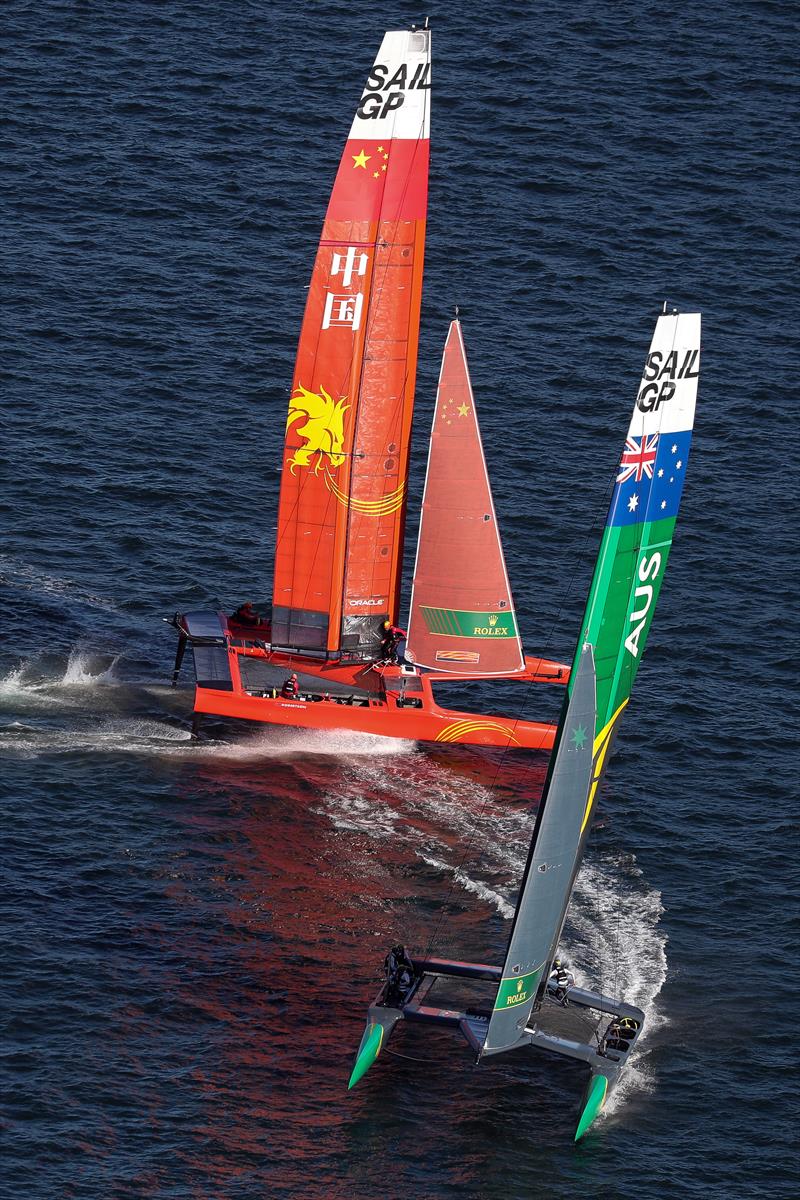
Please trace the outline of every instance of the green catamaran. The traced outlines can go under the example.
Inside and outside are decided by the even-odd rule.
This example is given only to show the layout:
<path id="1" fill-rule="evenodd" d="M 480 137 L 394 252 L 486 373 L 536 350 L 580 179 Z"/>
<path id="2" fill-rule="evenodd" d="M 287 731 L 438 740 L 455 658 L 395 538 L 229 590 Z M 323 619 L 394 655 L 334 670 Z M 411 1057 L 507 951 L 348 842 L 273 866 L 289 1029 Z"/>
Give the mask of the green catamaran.
<path id="1" fill-rule="evenodd" d="M 373 1063 L 399 1020 L 457 1028 L 480 1059 L 527 1046 L 584 1061 L 591 1070 L 574 1138 L 581 1138 L 601 1109 L 640 1037 L 645 1017 L 641 1008 L 575 985 L 570 975 L 554 965 L 569 902 L 588 836 L 595 799 L 621 715 L 628 702 L 663 579 L 683 487 L 693 425 L 699 369 L 701 315 L 664 313 L 658 319 L 628 432 L 573 661 L 570 680 L 534 830 L 503 966 L 436 959 L 411 960 L 399 946 L 386 957 L 386 981 L 371 1007 L 349 1083 L 352 1088 Z M 442 989 L 457 990 L 465 984 L 489 991 L 487 1006 L 443 1006 Z"/>

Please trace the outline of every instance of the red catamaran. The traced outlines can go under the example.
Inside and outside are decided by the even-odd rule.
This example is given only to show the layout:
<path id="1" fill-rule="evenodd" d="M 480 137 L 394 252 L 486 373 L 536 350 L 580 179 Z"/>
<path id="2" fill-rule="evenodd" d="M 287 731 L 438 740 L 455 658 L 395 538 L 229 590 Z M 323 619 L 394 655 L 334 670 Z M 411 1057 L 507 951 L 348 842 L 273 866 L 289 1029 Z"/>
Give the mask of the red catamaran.
<path id="1" fill-rule="evenodd" d="M 315 261 L 297 354 L 287 422 L 280 493 L 271 617 L 257 624 L 216 611 L 175 614 L 179 638 L 173 683 L 188 643 L 193 648 L 196 676 L 195 713 L 300 727 L 354 730 L 409 739 L 551 749 L 555 729 L 551 724 L 445 710 L 436 703 L 430 681 L 499 678 L 567 683 L 568 667 L 522 653 L 485 462 L 459 321 L 452 322 L 444 353 L 433 425 L 405 654 L 397 655 L 387 630 L 398 620 L 426 224 L 430 112 L 430 30 L 387 32 L 365 86 L 338 170 Z"/>

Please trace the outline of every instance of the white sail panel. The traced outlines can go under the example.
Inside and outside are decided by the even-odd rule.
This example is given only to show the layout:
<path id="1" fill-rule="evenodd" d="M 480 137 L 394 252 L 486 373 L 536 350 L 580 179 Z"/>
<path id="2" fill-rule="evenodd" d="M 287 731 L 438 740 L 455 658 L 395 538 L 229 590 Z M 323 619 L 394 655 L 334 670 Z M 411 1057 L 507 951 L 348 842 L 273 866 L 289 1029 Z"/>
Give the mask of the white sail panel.
<path id="1" fill-rule="evenodd" d="M 380 50 L 368 77 L 349 135 L 349 140 L 360 139 L 375 140 L 384 138 L 402 140 L 428 139 L 430 135 L 430 89 L 431 85 L 430 30 L 392 31 L 385 34 Z"/>

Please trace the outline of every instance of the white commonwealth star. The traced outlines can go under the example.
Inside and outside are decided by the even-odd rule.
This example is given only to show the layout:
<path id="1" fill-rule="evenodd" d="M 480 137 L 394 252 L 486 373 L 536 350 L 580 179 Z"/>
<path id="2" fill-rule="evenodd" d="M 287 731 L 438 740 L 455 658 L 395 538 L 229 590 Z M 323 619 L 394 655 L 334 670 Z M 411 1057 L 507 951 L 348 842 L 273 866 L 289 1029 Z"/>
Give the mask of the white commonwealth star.
<path id="1" fill-rule="evenodd" d="M 677 448 L 677 444 L 673 444 L 671 450 L 673 454 L 677 452 L 678 446 Z"/>
<path id="2" fill-rule="evenodd" d="M 682 465 L 682 460 L 678 460 L 676 463 L 676 469 L 681 469 Z"/>
<path id="3" fill-rule="evenodd" d="M 661 504 L 661 508 L 662 510 L 666 508 L 666 501 L 664 500 L 662 500 Z"/>
<path id="4" fill-rule="evenodd" d="M 628 508 L 630 512 L 635 512 L 638 505 L 638 495 L 634 493 L 631 497 L 628 503 Z"/>
<path id="5" fill-rule="evenodd" d="M 664 471 L 662 467 L 658 472 L 658 478 L 662 478 L 664 474 Z"/>

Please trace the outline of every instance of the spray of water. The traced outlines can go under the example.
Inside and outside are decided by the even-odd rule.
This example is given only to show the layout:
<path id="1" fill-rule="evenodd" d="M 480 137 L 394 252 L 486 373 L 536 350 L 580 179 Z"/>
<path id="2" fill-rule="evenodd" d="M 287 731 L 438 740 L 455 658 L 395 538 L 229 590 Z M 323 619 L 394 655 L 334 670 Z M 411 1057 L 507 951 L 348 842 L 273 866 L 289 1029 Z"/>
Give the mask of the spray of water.
<path id="1" fill-rule="evenodd" d="M 173 690 L 132 684 L 117 677 L 118 657 L 101 656 L 74 647 L 65 662 L 34 657 L 8 672 L 0 682 L 0 710 L 27 717 L 48 716 L 54 709 L 69 710 L 69 726 L 54 727 L 49 723 L 7 723 L 0 735 L 5 750 L 32 756 L 38 753 L 93 752 L 126 752 L 161 756 L 190 755 L 199 758 L 241 761 L 308 756 L 332 757 L 346 762 L 414 754 L 416 743 L 346 731 L 321 731 L 268 727 L 245 738 L 193 741 L 188 728 L 177 728 L 161 720 L 124 714 L 129 704 L 155 692 L 161 701 L 175 698 Z M 91 712 L 90 723 L 80 720 Z"/>
<path id="2" fill-rule="evenodd" d="M 60 706 L 74 707 L 83 703 L 82 699 L 74 694 L 75 689 L 107 686 L 117 683 L 115 669 L 119 661 L 119 655 L 109 662 L 106 656 L 102 659 L 81 649 L 72 649 L 64 667 L 55 666 L 36 658 L 30 659 L 10 671 L 0 681 L 0 700 L 6 705 L 21 705 L 27 708 Z"/>
<path id="3" fill-rule="evenodd" d="M 106 713 L 79 728 L 57 728 L 12 721 L 1 731 L 4 748 L 28 754 L 81 752 L 192 756 L 235 760 L 327 756 L 346 768 L 337 772 L 335 788 L 322 787 L 322 809 L 338 829 L 404 841 L 416 856 L 434 870 L 450 876 L 453 885 L 510 920 L 532 825 L 532 810 L 499 802 L 491 789 L 426 756 L 414 743 L 345 731 L 314 731 L 269 728 L 244 740 L 192 743 L 188 730 L 156 720 Z M 580 984 L 596 986 L 642 1007 L 649 1018 L 636 1053 L 605 1111 L 612 1116 L 632 1093 L 653 1086 L 647 1069 L 646 1034 L 664 1020 L 655 1004 L 666 977 L 666 939 L 658 924 L 662 910 L 660 894 L 646 885 L 631 856 L 588 857 L 578 877 L 561 951 Z M 0 703 L 4 708 L 37 714 L 58 705 L 78 711 L 123 685 L 114 674 L 119 659 L 103 659 L 74 648 L 65 665 L 47 669 L 37 659 L 20 665 L 0 680 Z"/>

